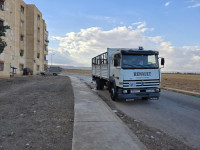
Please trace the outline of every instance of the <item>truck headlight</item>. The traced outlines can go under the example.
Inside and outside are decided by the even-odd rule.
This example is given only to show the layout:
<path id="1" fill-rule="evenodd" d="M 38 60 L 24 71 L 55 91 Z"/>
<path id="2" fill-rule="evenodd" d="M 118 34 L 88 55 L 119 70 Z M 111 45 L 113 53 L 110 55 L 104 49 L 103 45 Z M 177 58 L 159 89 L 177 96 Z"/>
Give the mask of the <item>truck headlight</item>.
<path id="1" fill-rule="evenodd" d="M 158 88 L 154 90 L 157 92 L 160 92 L 160 89 Z"/>
<path id="2" fill-rule="evenodd" d="M 124 95 L 125 94 L 128 93 L 128 90 L 123 90 Z"/>

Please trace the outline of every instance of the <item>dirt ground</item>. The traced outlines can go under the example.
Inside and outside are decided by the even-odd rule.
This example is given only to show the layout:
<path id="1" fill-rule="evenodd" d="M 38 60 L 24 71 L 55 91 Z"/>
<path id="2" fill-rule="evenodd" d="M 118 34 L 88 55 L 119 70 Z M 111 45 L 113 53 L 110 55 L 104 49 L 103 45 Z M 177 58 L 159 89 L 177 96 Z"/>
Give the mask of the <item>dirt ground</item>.
<path id="1" fill-rule="evenodd" d="M 11 150 L 26 149 L 30 150 L 35 149 L 48 149 L 71 150 L 73 133 L 74 104 L 74 97 L 72 88 L 70 80 L 68 77 L 54 76 L 48 76 L 44 77 L 40 76 L 31 76 L 27 77 L 21 77 L 10 79 L 0 79 L 0 145 L 0 149 Z"/>

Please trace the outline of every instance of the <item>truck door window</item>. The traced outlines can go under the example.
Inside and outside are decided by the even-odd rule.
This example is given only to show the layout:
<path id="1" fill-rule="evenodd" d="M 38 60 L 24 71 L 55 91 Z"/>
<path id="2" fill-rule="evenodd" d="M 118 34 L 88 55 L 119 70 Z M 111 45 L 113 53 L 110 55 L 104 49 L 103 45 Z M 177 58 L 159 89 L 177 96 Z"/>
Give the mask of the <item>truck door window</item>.
<path id="1" fill-rule="evenodd" d="M 120 66 L 120 54 L 116 54 L 114 57 L 114 66 Z"/>

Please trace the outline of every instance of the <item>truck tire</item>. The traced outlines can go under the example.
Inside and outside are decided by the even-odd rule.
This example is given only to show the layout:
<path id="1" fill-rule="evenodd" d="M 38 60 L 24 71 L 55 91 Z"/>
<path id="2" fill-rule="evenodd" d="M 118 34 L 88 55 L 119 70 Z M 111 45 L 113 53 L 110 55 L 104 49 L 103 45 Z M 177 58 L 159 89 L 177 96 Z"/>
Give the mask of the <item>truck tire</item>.
<path id="1" fill-rule="evenodd" d="M 111 91 L 111 86 L 112 86 L 111 82 L 108 82 L 107 87 L 110 94 Z"/>
<path id="2" fill-rule="evenodd" d="M 101 79 L 100 82 L 100 90 L 103 90 L 104 88 L 104 80 Z"/>
<path id="3" fill-rule="evenodd" d="M 97 78 L 96 81 L 96 88 L 97 90 L 101 90 L 100 81 L 101 80 Z"/>
<path id="4" fill-rule="evenodd" d="M 110 94 L 111 98 L 113 101 L 117 101 L 118 100 L 117 97 L 118 99 L 117 89 L 115 85 L 111 85 Z"/>

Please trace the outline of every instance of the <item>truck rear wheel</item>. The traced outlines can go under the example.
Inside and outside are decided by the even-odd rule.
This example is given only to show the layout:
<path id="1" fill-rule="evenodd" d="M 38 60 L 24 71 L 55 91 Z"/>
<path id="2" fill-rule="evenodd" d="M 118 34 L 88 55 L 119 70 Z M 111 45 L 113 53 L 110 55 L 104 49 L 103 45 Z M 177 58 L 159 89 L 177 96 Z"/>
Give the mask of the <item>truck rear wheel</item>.
<path id="1" fill-rule="evenodd" d="M 104 81 L 101 79 L 96 79 L 96 89 L 99 90 L 103 90 L 104 88 Z"/>
<path id="2" fill-rule="evenodd" d="M 100 83 L 100 79 L 96 79 L 96 89 L 99 90 L 101 89 Z"/>
<path id="3" fill-rule="evenodd" d="M 100 90 L 103 90 L 104 88 L 104 80 L 101 79 L 100 82 Z"/>

